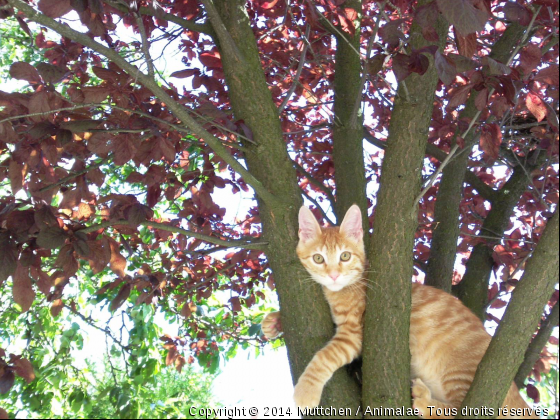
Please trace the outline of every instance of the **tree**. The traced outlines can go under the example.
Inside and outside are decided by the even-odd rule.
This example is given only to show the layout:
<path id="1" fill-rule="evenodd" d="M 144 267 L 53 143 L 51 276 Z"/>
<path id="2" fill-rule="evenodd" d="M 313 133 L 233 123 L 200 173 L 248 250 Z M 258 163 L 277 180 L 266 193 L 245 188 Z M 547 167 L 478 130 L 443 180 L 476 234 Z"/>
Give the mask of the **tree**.
<path id="1" fill-rule="evenodd" d="M 194 418 L 190 413 L 190 407 L 219 407 L 217 403 L 212 400 L 210 391 L 211 383 L 211 376 L 193 372 L 189 365 L 188 372 L 179 373 L 168 368 L 161 372 L 156 383 L 151 383 L 144 387 L 136 387 L 128 377 L 121 370 L 118 380 L 120 387 L 114 388 L 114 378 L 109 374 L 111 366 L 105 365 L 104 375 L 98 375 L 97 392 L 92 393 L 95 403 L 86 418 L 97 418 L 101 419 L 114 418 Z"/>
<path id="2" fill-rule="evenodd" d="M 500 323 L 485 368 L 478 371 L 468 405 L 499 407 L 539 323 L 558 299 L 558 80 L 558 5 L 552 0 L 509 2 L 485 0 L 383 1 L 288 0 L 78 1 L 41 0 L 30 5 L 20 0 L 0 0 L 2 17 L 14 17 L 30 35 L 29 21 L 40 26 L 34 45 L 45 51 L 45 63 L 13 63 L 9 74 L 30 84 L 24 93 L 0 93 L 1 177 L 12 193 L 1 201 L 2 254 L 0 282 L 12 277 L 14 300 L 24 312 L 33 309 L 34 301 L 65 302 L 78 270 L 88 266 L 96 274 L 111 269 L 114 280 L 99 289 L 100 301 L 110 301 L 113 311 L 133 296 L 137 306 L 156 305 L 185 318 L 184 337 L 167 339 L 168 359 L 177 360 L 182 349 L 210 365 L 227 343 L 257 341 L 258 314 L 250 310 L 262 304 L 264 284 L 277 289 L 293 378 L 297 379 L 315 352 L 333 335 L 333 325 L 319 286 L 306 283 L 296 256 L 298 209 L 307 198 L 320 220 L 334 222 L 356 201 L 372 234 L 366 238 L 370 265 L 361 386 L 341 368 L 325 388 L 322 404 L 343 407 L 410 406 L 408 335 L 411 278 L 454 292 L 479 316 Z M 226 187 L 234 194 L 254 194 L 255 206 L 233 223 L 224 223 L 226 209 L 217 205 L 215 192 Z M 185 68 L 168 75 L 161 73 L 155 54 L 177 38 Z M 115 32 L 124 24 L 138 33 L 139 42 L 124 43 Z M 512 289 L 516 289 L 503 322 L 489 310 L 506 306 Z M 498 375 L 504 384 L 489 390 L 488 379 Z M 76 13 L 85 29 L 65 24 Z M 226 307 L 212 299 L 228 296 Z M 212 316 L 200 319 L 204 306 Z M 216 251 L 230 250 L 223 260 Z M 34 289 L 46 283 L 39 296 Z"/>

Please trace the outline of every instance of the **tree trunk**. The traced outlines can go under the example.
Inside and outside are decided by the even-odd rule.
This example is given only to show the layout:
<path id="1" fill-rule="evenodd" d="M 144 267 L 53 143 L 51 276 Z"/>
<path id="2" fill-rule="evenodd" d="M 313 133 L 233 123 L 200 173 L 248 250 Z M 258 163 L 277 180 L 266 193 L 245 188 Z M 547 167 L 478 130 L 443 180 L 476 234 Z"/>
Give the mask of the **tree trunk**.
<path id="1" fill-rule="evenodd" d="M 409 332 L 414 235 L 417 225 L 417 211 L 415 200 L 420 191 L 421 170 L 426 148 L 438 77 L 432 60 L 425 75 L 413 74 L 399 84 L 390 123 L 388 139 L 382 166 L 378 201 L 375 213 L 373 234 L 367 257 L 370 263 L 368 302 L 365 317 L 363 352 L 363 382 L 362 399 L 365 407 L 410 407 L 410 356 L 408 340 Z M 411 46 L 416 49 L 432 43 L 425 40 L 418 25 L 413 24 L 411 31 Z M 445 40 L 449 25 L 440 18 L 437 24 L 439 40 Z"/>
<path id="2" fill-rule="evenodd" d="M 335 60 L 334 97 L 333 150 L 333 160 L 335 169 L 336 197 L 335 209 L 338 217 L 342 217 L 352 204 L 358 204 L 362 212 L 364 231 L 368 232 L 369 228 L 364 160 L 363 139 L 363 120 L 360 107 L 355 115 L 354 108 L 357 101 L 361 104 L 362 88 L 360 73 L 361 69 L 361 60 L 358 54 L 360 50 L 360 27 L 358 23 L 354 38 L 344 33 L 336 34 L 336 41 L 337 47 Z M 346 7 L 352 7 L 359 13 L 357 18 L 361 20 L 361 2 L 354 0 L 346 3 Z M 370 235 L 365 235 L 366 247 Z"/>
<path id="3" fill-rule="evenodd" d="M 244 61 L 242 66 L 236 60 L 235 51 L 221 48 L 221 56 L 235 119 L 242 119 L 252 131 L 256 145 L 246 144 L 246 161 L 249 169 L 279 201 L 272 205 L 258 198 L 259 210 L 263 228 L 263 238 L 269 242 L 267 257 L 273 272 L 279 298 L 285 342 L 288 349 L 292 379 L 295 384 L 315 353 L 327 343 L 334 334 L 333 324 L 328 305 L 318 284 L 301 281 L 307 276 L 295 252 L 298 240 L 298 210 L 302 203 L 301 191 L 297 183 L 296 173 L 284 143 L 277 110 L 267 86 L 261 66 L 257 47 L 249 21 L 241 2 L 228 0 L 215 1 L 221 19 Z M 342 368 L 329 381 L 323 393 L 321 404 L 326 406 L 349 407 L 354 414 L 359 404 L 359 387 Z M 213 26 L 219 23 L 213 20 Z"/>

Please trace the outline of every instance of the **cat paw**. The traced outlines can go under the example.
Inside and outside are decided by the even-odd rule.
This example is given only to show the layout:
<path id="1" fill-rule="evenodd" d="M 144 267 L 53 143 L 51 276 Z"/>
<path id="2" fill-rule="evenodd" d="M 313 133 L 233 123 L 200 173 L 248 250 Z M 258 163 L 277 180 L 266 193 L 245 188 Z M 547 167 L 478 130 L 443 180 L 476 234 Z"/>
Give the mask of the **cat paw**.
<path id="1" fill-rule="evenodd" d="M 427 406 L 433 405 L 431 402 L 431 392 L 421 379 L 417 378 L 412 381 L 412 390 L 413 404 L 413 408 L 418 409 L 422 417 L 428 417 L 430 411 Z"/>
<path id="2" fill-rule="evenodd" d="M 270 340 L 275 338 L 279 336 L 282 331 L 282 328 L 280 316 L 280 312 L 273 312 L 266 314 L 262 321 L 261 326 L 262 331 L 266 338 Z"/>
<path id="3" fill-rule="evenodd" d="M 306 381 L 301 382 L 301 378 L 294 390 L 294 401 L 297 407 L 303 409 L 307 408 L 311 409 L 317 407 L 320 402 L 322 391 L 322 386 L 313 385 Z"/>

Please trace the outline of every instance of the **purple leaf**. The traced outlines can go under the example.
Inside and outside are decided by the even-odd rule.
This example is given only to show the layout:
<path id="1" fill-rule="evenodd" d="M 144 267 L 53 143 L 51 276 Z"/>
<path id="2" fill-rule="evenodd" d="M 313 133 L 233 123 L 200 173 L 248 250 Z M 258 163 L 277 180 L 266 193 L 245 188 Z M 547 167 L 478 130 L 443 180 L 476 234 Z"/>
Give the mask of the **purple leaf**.
<path id="1" fill-rule="evenodd" d="M 444 84 L 449 85 L 454 81 L 457 74 L 457 70 L 453 62 L 446 57 L 438 51 L 436 51 L 435 56 L 435 64 L 438 75 L 440 79 Z"/>
<path id="2" fill-rule="evenodd" d="M 448 22 L 454 26 L 461 35 L 466 36 L 472 33 L 484 30 L 485 24 L 489 17 L 489 13 L 485 10 L 478 9 L 472 0 L 436 0 L 439 9 Z"/>

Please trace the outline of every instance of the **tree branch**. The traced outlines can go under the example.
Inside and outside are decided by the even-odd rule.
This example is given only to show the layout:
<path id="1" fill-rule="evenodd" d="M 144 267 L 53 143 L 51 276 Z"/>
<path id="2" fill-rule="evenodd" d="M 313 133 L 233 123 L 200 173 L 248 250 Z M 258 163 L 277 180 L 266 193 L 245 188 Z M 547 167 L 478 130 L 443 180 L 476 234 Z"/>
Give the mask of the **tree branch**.
<path id="1" fill-rule="evenodd" d="M 191 135 L 193 134 L 192 130 L 162 119 L 141 111 L 128 108 L 121 107 L 117 105 L 108 103 L 86 103 L 84 104 L 76 104 L 72 106 L 53 109 L 43 112 L 39 112 L 24 114 L 13 116 L 0 120 L 0 124 L 4 122 L 16 120 L 22 118 L 38 116 L 46 116 L 57 112 L 70 111 L 82 108 L 93 107 L 108 107 L 128 113 L 136 114 L 166 125 L 177 131 Z M 116 132 L 139 133 L 149 131 L 146 129 L 84 129 L 84 132 L 94 132 L 98 131 L 109 132 Z M 238 150 L 243 150 L 243 146 L 219 139 L 223 145 L 234 148 Z M 217 125 L 219 128 L 225 131 L 235 135 L 240 138 L 251 141 L 241 134 L 230 130 L 226 127 Z M 193 111 L 189 110 L 187 111 L 195 113 L 198 117 L 201 117 Z M 191 141 L 193 140 L 186 139 L 185 141 Z"/>
<path id="2" fill-rule="evenodd" d="M 488 292 L 488 283 L 494 264 L 492 257 L 493 246 L 485 243 L 480 243 L 475 246 L 467 263 L 465 273 L 461 282 L 452 288 L 453 292 L 476 315 L 484 321 L 485 316 Z M 491 209 L 486 217 L 480 231 L 482 235 L 487 232 L 502 237 L 508 226 L 510 218 L 522 194 L 527 188 L 531 181 L 526 172 L 530 172 L 542 165 L 546 159 L 545 155 L 540 153 L 534 165 L 523 169 L 520 164 L 514 168 L 514 172 L 501 189 L 497 193 Z"/>
<path id="3" fill-rule="evenodd" d="M 331 220 L 328 216 L 327 214 L 319 204 L 316 199 L 315 199 L 309 195 L 306 191 L 302 191 L 302 194 L 311 202 L 312 202 L 321 213 L 324 219 L 332 225 L 336 225 L 336 221 Z"/>
<path id="4" fill-rule="evenodd" d="M 85 174 L 91 170 L 98 168 L 104 164 L 107 163 L 111 155 L 110 155 L 105 158 L 81 171 L 71 174 L 61 179 L 55 183 L 46 186 L 40 189 L 39 192 L 43 192 L 48 191 L 74 179 L 75 178 Z"/>
<path id="5" fill-rule="evenodd" d="M 359 89 L 359 93 L 355 100 L 350 118 L 351 124 L 357 124 L 359 110 L 362 102 L 363 90 L 368 77 L 367 64 L 373 45 L 373 43 L 377 35 L 381 18 L 380 14 L 377 19 L 374 27 L 373 32 L 370 36 L 363 65 L 362 72 L 362 76 L 360 80 Z M 378 6 L 381 10 L 385 7 L 385 2 L 384 2 Z"/>
<path id="6" fill-rule="evenodd" d="M 129 353 L 131 349 L 128 345 L 125 345 L 113 335 L 111 331 L 108 326 L 104 328 L 98 326 L 91 317 L 86 317 L 76 310 L 75 310 L 69 305 L 62 305 L 66 308 L 73 314 L 77 316 L 84 322 L 88 325 L 98 330 L 111 338 L 115 343 L 119 345 L 124 352 Z"/>
<path id="7" fill-rule="evenodd" d="M 231 166 L 234 171 L 241 175 L 247 184 L 251 186 L 264 201 L 271 203 L 277 203 L 277 198 L 273 195 L 238 161 L 229 152 L 222 144 L 220 140 L 207 131 L 190 116 L 188 110 L 174 99 L 153 79 L 144 74 L 136 67 L 125 60 L 115 51 L 95 41 L 87 35 L 74 30 L 67 26 L 38 12 L 21 0 L 6 0 L 12 5 L 22 12 L 29 19 L 54 30 L 54 31 L 103 55 L 119 66 L 146 87 L 161 101 L 165 103 L 175 116 L 191 129 L 193 134 L 205 141 L 221 159 Z"/>
<path id="8" fill-rule="evenodd" d="M 237 46 L 232 37 L 227 30 L 222 20 L 213 3 L 213 0 L 202 0 L 203 4 L 212 26 L 216 34 L 220 44 L 221 44 L 220 49 L 226 49 L 230 52 L 237 62 L 237 64 L 243 64 L 244 60 Z"/>
<path id="9" fill-rule="evenodd" d="M 453 273 L 456 257 L 457 243 L 460 232 L 460 203 L 463 197 L 463 180 L 469 182 L 485 199 L 489 199 L 493 204 L 493 209 L 498 196 L 495 191 L 484 183 L 468 169 L 469 157 L 472 148 L 476 142 L 476 130 L 471 130 L 467 138 L 466 133 L 462 135 L 465 143 L 464 149 L 459 152 L 459 146 L 457 142 L 430 179 L 429 186 L 433 183 L 438 173 L 442 171 L 442 177 L 438 188 L 434 212 L 434 226 L 430 256 L 425 283 L 451 293 Z M 494 45 L 490 53 L 490 57 L 497 60 L 509 62 L 514 53 L 515 47 L 527 32 L 520 25 L 511 24 L 504 32 Z M 471 119 L 471 124 L 476 121 L 480 114 L 476 106 L 477 97 L 485 92 L 472 92 L 465 107 L 461 112 L 458 120 Z M 481 262 L 484 266 L 489 262 L 485 256 Z M 491 122 L 494 117 L 490 116 L 485 122 Z M 492 96 L 493 88 L 488 92 L 488 97 Z M 428 190 L 424 189 L 421 196 Z"/>
<path id="10" fill-rule="evenodd" d="M 491 202 L 495 199 L 498 192 L 486 184 L 474 173 L 469 170 L 465 171 L 465 177 L 464 181 L 469 184 L 479 192 L 483 198 Z M 426 154 L 442 162 L 449 155 L 435 145 L 428 143 L 426 149 Z M 364 138 L 371 144 L 383 150 L 386 148 L 386 142 L 380 140 L 374 137 L 364 125 Z"/>
<path id="11" fill-rule="evenodd" d="M 278 109 L 278 114 L 281 114 L 288 103 L 292 95 L 297 87 L 305 62 L 305 58 L 308 48 L 309 44 L 304 41 L 303 43 L 303 47 L 296 73 L 293 80 L 294 80 L 281 104 Z M 306 29 L 305 39 L 309 38 L 310 28 L 309 24 Z"/>
<path id="12" fill-rule="evenodd" d="M 308 172 L 298 163 L 294 160 L 294 166 L 296 167 L 297 171 L 301 173 L 305 178 L 309 180 L 309 182 L 321 190 L 327 197 L 327 198 L 331 203 L 334 207 L 335 198 L 331 190 L 327 187 L 321 182 L 315 178 Z"/>
<path id="13" fill-rule="evenodd" d="M 236 119 L 243 119 L 252 132 L 258 147 L 248 144 L 245 156 L 248 167 L 280 201 L 271 205 L 257 197 L 264 240 L 274 241 L 274 247 L 268 247 L 267 254 L 274 277 L 282 312 L 282 323 L 286 345 L 292 355 L 298 355 L 289 359 L 293 381 L 297 380 L 315 354 L 333 335 L 333 322 L 320 285 L 301 282 L 302 269 L 294 253 L 298 238 L 297 229 L 298 211 L 303 202 L 301 189 L 297 182 L 297 174 L 287 150 L 278 113 L 278 106 L 274 103 L 262 66 L 262 60 L 243 0 L 214 0 L 214 4 L 229 33 L 242 52 L 247 64 L 242 67 L 236 65 L 235 59 L 227 48 L 220 48 L 224 73 L 231 105 Z M 351 407 L 355 410 L 359 405 L 359 390 L 352 378 L 343 370 L 339 370 L 325 386 L 322 396 L 323 404 L 341 407 Z M 305 332 L 312 321 L 312 334 Z"/>
<path id="14" fill-rule="evenodd" d="M 252 239 L 228 240 L 221 239 L 166 224 L 157 222 L 147 221 L 143 221 L 140 225 L 180 234 L 188 237 L 192 237 L 210 243 L 228 248 L 237 247 L 239 248 L 250 249 L 264 250 L 268 244 L 267 242 L 251 242 Z M 127 220 L 110 220 L 78 230 L 78 232 L 87 233 L 94 232 L 101 229 L 117 225 L 133 225 Z"/>
<path id="15" fill-rule="evenodd" d="M 439 175 L 455 156 L 461 147 L 457 141 L 446 157 L 441 163 L 434 173 L 433 173 L 425 184 L 421 192 L 414 201 L 414 212 L 417 205 L 421 199 L 427 192 L 431 187 L 436 180 Z M 478 119 L 482 112 L 479 109 L 475 114 L 466 130 L 462 133 L 460 137 L 464 139 L 468 136 Z M 488 93 L 489 98 L 495 90 L 494 88 L 491 88 Z M 473 144 L 471 141 L 470 148 Z"/>
<path id="16" fill-rule="evenodd" d="M 134 13 L 137 26 L 141 36 L 141 43 L 142 49 L 146 62 L 148 70 L 148 77 L 154 78 L 155 74 L 153 62 L 149 49 L 150 49 L 150 45 L 149 40 L 147 36 L 145 27 L 141 17 L 138 13 Z"/>
<path id="17" fill-rule="evenodd" d="M 495 333 L 485 354 L 478 367 L 470 389 L 462 403 L 462 407 L 485 407 L 493 408 L 496 414 L 502 404 L 521 363 L 528 345 L 542 315 L 542 309 L 548 301 L 559 276 L 559 213 L 558 205 L 553 216 L 548 222 L 531 259 L 527 263 L 524 274 L 513 293 L 507 309 Z M 460 409 L 457 418 L 465 418 Z M 491 418 L 488 416 L 478 416 L 478 418 Z"/>
<path id="18" fill-rule="evenodd" d="M 176 24 L 185 29 L 206 34 L 213 37 L 215 34 L 209 23 L 198 24 L 169 13 L 162 11 L 157 11 L 152 7 L 145 7 L 141 6 L 138 11 L 141 14 L 160 18 Z M 124 13 L 130 13 L 130 11 L 125 5 L 109 0 L 104 0 L 105 3 L 118 10 Z"/>
<path id="19" fill-rule="evenodd" d="M 335 72 L 333 85 L 334 95 L 334 120 L 332 136 L 333 146 L 332 156 L 334 167 L 334 174 L 336 189 L 336 199 L 334 206 L 337 215 L 340 219 L 352 204 L 356 204 L 360 207 L 362 215 L 362 225 L 365 231 L 369 231 L 368 206 L 366 187 L 365 169 L 363 143 L 363 117 L 360 106 L 354 111 L 357 99 L 360 105 L 363 89 L 361 82 L 362 63 L 360 54 L 355 54 L 360 48 L 361 27 L 358 23 L 362 17 L 361 1 L 354 0 L 345 2 L 345 7 L 354 9 L 357 15 L 355 26 L 355 35 L 337 33 L 336 38 Z M 367 248 L 369 241 L 369 235 L 365 235 L 364 241 Z M 367 73 L 364 65 L 363 72 Z"/>
<path id="20" fill-rule="evenodd" d="M 531 342 L 526 351 L 523 362 L 519 368 L 514 380 L 519 389 L 523 387 L 526 379 L 530 374 L 542 351 L 546 345 L 555 326 L 558 326 L 559 320 L 559 305 L 557 301 L 544 321 L 542 321 L 538 332 Z"/>
<path id="21" fill-rule="evenodd" d="M 420 187 L 420 175 L 425 155 L 433 111 L 436 87 L 439 80 L 432 57 L 429 57 L 430 64 L 423 76 L 413 72 L 407 79 L 408 92 L 413 101 L 409 102 L 404 99 L 403 84 L 399 84 L 389 124 L 386 150 L 381 169 L 380 187 L 377 196 L 373 232 L 367 252 L 367 258 L 370 263 L 368 281 L 376 286 L 367 289 L 368 306 L 365 312 L 363 347 L 363 373 L 362 404 L 371 408 L 383 406 L 410 407 L 410 360 L 409 344 L 411 293 L 414 260 L 413 256 L 414 238 L 418 223 L 417 213 L 412 213 L 414 199 Z M 417 49 L 434 44 L 423 37 L 420 26 L 413 22 L 409 35 L 411 48 Z M 439 37 L 439 48 L 443 48 L 450 25 L 439 15 L 435 27 Z M 388 293 L 389 290 L 398 290 L 398 293 Z M 380 322 L 381 318 L 391 322 Z"/>
<path id="22" fill-rule="evenodd" d="M 415 199 L 417 204 L 423 196 L 433 184 L 438 176 L 458 150 L 460 145 L 456 143 L 449 153 L 447 158 L 443 161 L 434 174 L 429 179 L 420 195 Z M 517 53 L 527 39 L 537 16 L 542 6 L 539 6 L 533 15 L 530 23 L 526 30 L 524 31 L 520 41 L 514 48 L 508 58 L 506 65 L 510 64 Z M 466 140 L 467 136 L 483 111 L 478 110 L 472 118 L 468 127 L 461 137 Z M 491 97 L 495 90 L 493 86 L 488 92 L 488 97 Z M 498 54 L 497 53 L 489 55 L 493 57 Z"/>

